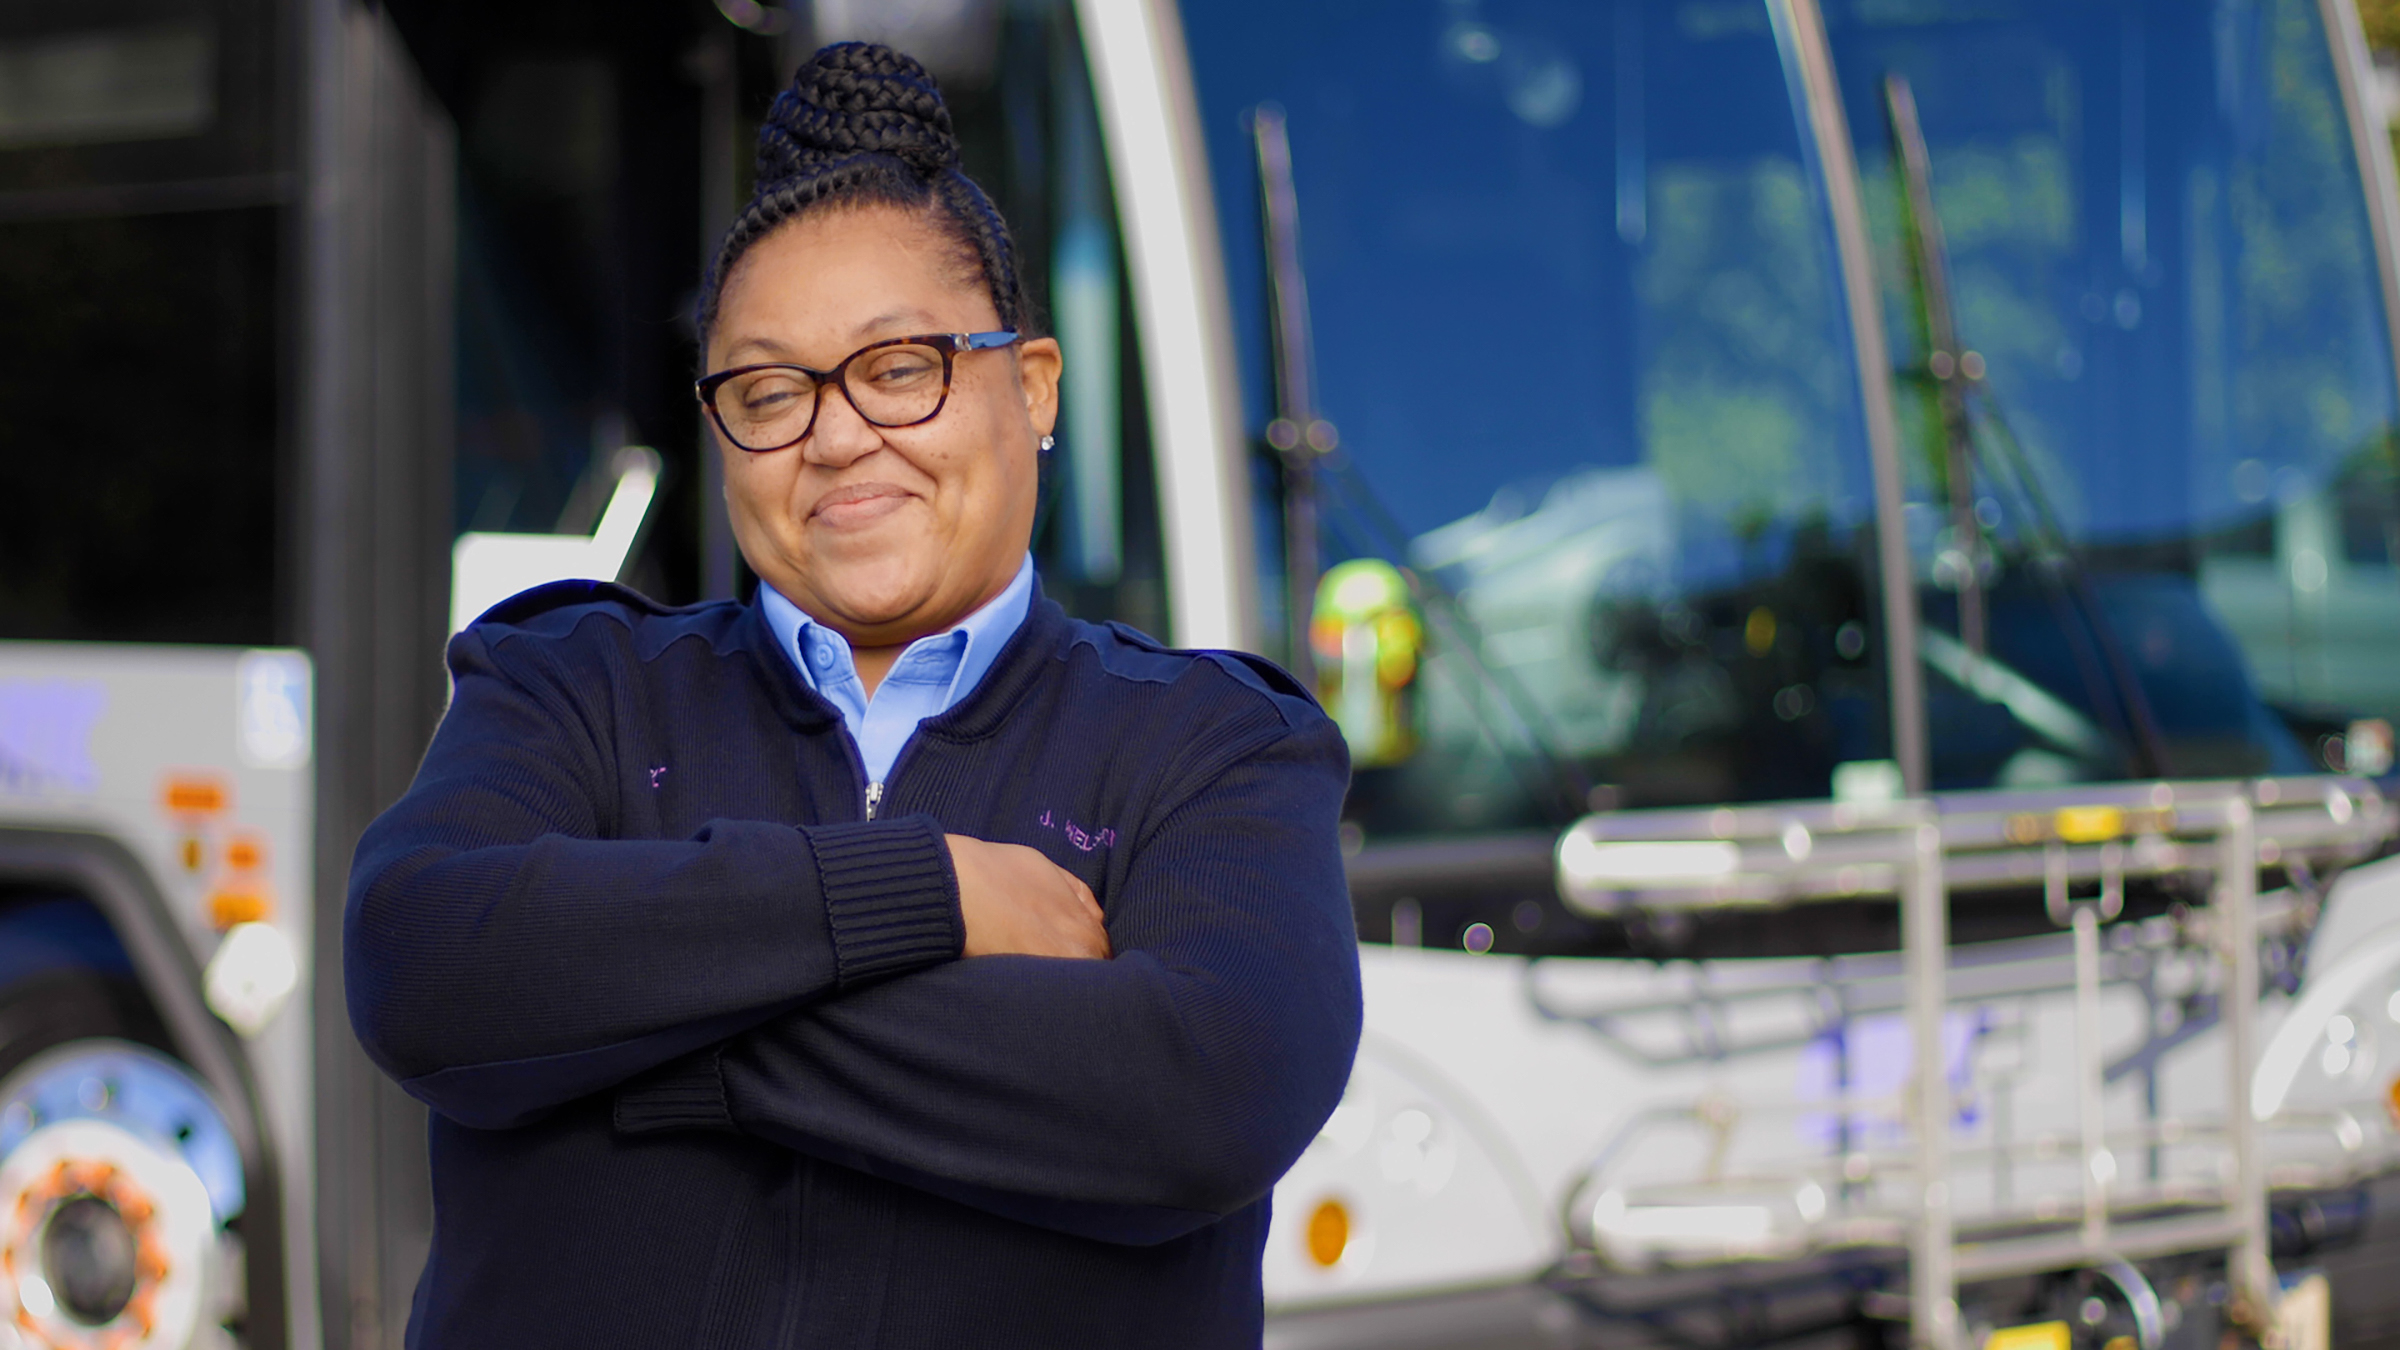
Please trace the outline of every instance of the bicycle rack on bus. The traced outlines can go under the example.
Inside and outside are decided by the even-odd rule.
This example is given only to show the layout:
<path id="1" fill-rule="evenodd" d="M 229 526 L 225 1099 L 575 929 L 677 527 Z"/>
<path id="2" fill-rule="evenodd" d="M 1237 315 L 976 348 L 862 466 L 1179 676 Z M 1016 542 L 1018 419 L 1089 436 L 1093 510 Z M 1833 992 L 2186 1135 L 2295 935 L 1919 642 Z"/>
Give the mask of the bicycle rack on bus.
<path id="1" fill-rule="evenodd" d="M 2374 852 L 2393 831 L 2395 811 L 2372 783 L 2357 779 L 2287 778 L 2237 782 L 2167 782 L 1956 794 L 1881 802 L 1815 802 L 1595 815 L 1575 825 L 1558 844 L 1559 891 L 1571 906 L 1595 913 L 1783 905 L 1893 895 L 1900 900 L 1906 1013 L 1913 1063 L 1906 1105 L 1916 1208 L 1907 1229 L 1912 1344 L 1948 1349 L 1960 1341 L 1959 1284 L 2071 1269 L 2107 1270 L 2158 1257 L 2224 1250 L 2229 1280 L 2255 1310 L 2271 1307 L 2266 1171 L 2247 1095 L 2257 1048 L 2259 869 L 2270 866 L 2295 876 L 2324 875 Z M 1944 1061 L 1942 1022 L 1949 997 L 1949 896 L 1956 891 L 2038 890 L 2052 919 L 2073 931 L 2081 1216 L 2071 1226 L 1960 1243 L 1949 1195 L 1952 1089 Z M 2206 880 L 2208 902 L 2193 915 L 2224 971 L 2220 1015 L 2225 1040 L 2224 1179 L 2212 1202 L 2180 1207 L 2164 1215 L 2115 1216 L 2109 1198 L 2119 1170 L 2104 1133 L 2100 925 L 2122 910 L 2126 881 L 2136 878 Z"/>

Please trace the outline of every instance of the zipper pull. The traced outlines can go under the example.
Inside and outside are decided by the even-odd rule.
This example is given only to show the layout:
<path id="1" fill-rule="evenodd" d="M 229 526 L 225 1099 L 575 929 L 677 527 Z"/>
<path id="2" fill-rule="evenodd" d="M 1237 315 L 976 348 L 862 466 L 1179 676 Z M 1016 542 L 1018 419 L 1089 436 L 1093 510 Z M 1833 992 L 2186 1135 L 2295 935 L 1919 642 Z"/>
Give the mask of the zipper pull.
<path id="1" fill-rule="evenodd" d="M 864 820 L 873 821 L 884 793 L 884 784 L 878 781 L 867 784 L 864 801 Z"/>

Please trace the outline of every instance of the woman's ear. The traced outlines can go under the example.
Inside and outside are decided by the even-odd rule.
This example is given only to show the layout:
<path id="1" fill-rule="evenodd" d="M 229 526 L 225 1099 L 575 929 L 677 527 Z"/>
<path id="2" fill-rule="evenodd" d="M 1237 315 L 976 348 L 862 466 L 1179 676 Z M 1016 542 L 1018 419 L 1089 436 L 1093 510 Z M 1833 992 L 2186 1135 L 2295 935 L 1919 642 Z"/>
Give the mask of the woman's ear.
<path id="1" fill-rule="evenodd" d="M 1061 349 L 1055 338 L 1044 337 L 1027 340 L 1019 345 L 1017 365 L 1021 389 L 1025 398 L 1027 413 L 1037 435 L 1048 435 L 1055 429 L 1058 407 L 1058 385 L 1063 364 Z"/>

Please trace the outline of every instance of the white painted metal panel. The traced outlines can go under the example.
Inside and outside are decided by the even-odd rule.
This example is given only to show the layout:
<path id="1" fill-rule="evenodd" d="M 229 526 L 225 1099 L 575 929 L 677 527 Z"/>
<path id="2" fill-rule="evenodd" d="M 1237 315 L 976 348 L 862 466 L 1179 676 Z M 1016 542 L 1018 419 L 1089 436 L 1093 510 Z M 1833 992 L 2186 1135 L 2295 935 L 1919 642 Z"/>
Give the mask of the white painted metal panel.
<path id="1" fill-rule="evenodd" d="M 1182 646 L 1254 649 L 1259 641 L 1246 458 L 1213 199 L 1181 27 L 1171 0 L 1079 0 L 1077 7 L 1118 202 L 1152 424 L 1167 565 L 1171 640 Z"/>

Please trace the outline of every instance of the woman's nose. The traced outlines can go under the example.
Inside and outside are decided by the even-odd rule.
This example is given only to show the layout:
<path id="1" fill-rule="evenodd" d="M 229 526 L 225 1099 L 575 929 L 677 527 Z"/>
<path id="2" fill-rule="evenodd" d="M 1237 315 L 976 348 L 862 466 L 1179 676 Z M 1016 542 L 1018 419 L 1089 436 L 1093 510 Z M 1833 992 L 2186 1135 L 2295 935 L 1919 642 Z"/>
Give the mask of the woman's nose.
<path id="1" fill-rule="evenodd" d="M 840 385 L 829 385 L 821 388 L 814 426 L 801 445 L 807 461 L 836 469 L 844 467 L 881 447 L 881 432 L 860 415 Z"/>

